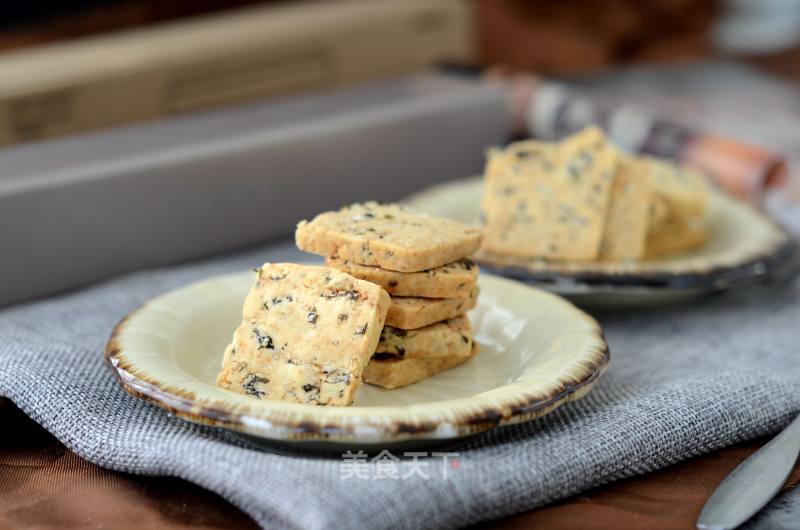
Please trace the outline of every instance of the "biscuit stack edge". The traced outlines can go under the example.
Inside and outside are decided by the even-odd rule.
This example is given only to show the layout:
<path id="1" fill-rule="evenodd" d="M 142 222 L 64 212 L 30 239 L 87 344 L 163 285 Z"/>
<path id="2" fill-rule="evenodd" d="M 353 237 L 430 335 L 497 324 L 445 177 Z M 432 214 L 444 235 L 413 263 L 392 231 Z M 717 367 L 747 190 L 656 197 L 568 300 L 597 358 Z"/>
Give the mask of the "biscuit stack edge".
<path id="1" fill-rule="evenodd" d="M 296 234 L 297 246 L 302 250 L 325 256 L 327 266 L 381 286 L 392 297 L 376 352 L 364 370 L 363 378 L 365 382 L 386 388 L 398 388 L 424 379 L 465 362 L 477 353 L 471 324 L 466 313 L 475 306 L 479 292 L 477 285 L 478 267 L 468 257 L 479 248 L 482 238 L 480 229 L 411 212 L 398 205 L 383 205 L 372 202 L 348 206 L 336 212 L 324 212 L 309 222 L 300 222 Z"/>

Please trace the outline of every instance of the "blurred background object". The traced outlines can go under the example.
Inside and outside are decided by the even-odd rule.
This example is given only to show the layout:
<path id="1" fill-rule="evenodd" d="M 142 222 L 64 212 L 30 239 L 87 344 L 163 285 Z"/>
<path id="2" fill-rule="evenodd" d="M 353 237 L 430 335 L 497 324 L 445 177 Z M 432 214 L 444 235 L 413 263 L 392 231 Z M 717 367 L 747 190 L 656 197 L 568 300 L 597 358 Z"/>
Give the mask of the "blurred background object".
<path id="1" fill-rule="evenodd" d="M 211 0 L 185 1 L 126 0 L 69 2 L 48 0 L 6 6 L 0 17 L 0 244 L 16 258 L 0 262 L 9 285 L 0 285 L 0 298 L 7 301 L 45 294 L 137 268 L 165 264 L 264 241 L 291 232 L 292 222 L 308 212 L 337 207 L 349 197 L 394 200 L 433 183 L 481 172 L 484 148 L 526 135 L 553 140 L 589 122 L 600 123 L 626 149 L 672 158 L 703 169 L 725 188 L 759 205 L 766 196 L 771 209 L 799 217 L 800 187 L 800 32 L 796 31 L 800 0 L 607 0 L 400 0 Z M 46 286 L 31 257 L 44 264 L 69 254 L 73 258 Z M 233 231 L 238 212 L 246 212 L 250 229 Z"/>
<path id="2" fill-rule="evenodd" d="M 168 2 L 156 0 L 40 0 L 36 2 L 17 2 L 6 5 L 0 15 L 0 50 L 6 51 L 33 45 L 65 40 L 140 26 L 213 12 L 219 12 L 241 6 L 265 2 L 257 0 L 172 0 Z"/>
<path id="3" fill-rule="evenodd" d="M 472 59 L 468 5 L 458 0 L 406 0 L 402 2 L 362 0 L 278 2 L 141 28 L 131 29 L 20 49 L 0 57 L 0 144 L 44 138 L 293 92 L 330 87 L 417 71 L 443 60 L 468 61 Z M 141 19 L 173 19 L 180 10 L 159 9 L 146 2 Z M 119 25 L 121 20 L 110 18 L 111 22 Z"/>
<path id="4" fill-rule="evenodd" d="M 725 8 L 714 27 L 712 37 L 716 48 L 726 52 L 755 54 L 769 54 L 800 45 L 800 3 L 795 0 L 724 0 L 723 4 Z"/>
<path id="5" fill-rule="evenodd" d="M 554 75 L 593 71 L 615 64 L 644 61 L 682 60 L 707 56 L 713 51 L 709 31 L 719 11 L 718 1 L 710 0 L 611 0 L 600 2 L 589 0 L 571 0 L 555 2 L 540 0 L 476 0 L 476 15 L 480 56 L 484 63 L 509 65 L 516 68 L 532 70 L 545 75 Z"/>
<path id="6" fill-rule="evenodd" d="M 329 208 L 364 200 L 394 201 L 435 183 L 481 172 L 484 146 L 503 143 L 509 129 L 504 110 L 504 95 L 493 86 L 455 77 L 430 74 L 270 99 L 69 137 L 0 149 L 0 295 L 0 304 L 74 287 L 116 274 L 231 250 L 291 234 L 297 222 Z"/>
<path id="7" fill-rule="evenodd" d="M 700 170 L 730 192 L 745 200 L 760 203 L 766 188 L 784 186 L 788 178 L 787 156 L 795 166 L 800 160 L 800 115 L 796 107 L 797 87 L 753 68 L 738 63 L 715 60 L 697 60 L 669 65 L 612 68 L 600 73 L 570 77 L 568 83 L 549 80 L 528 73 L 514 73 L 502 68 L 490 68 L 484 73 L 487 80 L 502 87 L 509 95 L 508 101 L 516 135 L 523 137 L 530 136 L 552 141 L 558 140 L 591 124 L 597 124 L 607 131 L 617 146 L 626 151 L 670 159 Z M 765 122 L 760 119 L 764 112 L 785 118 L 780 122 Z M 755 97 L 761 103 L 755 107 L 748 104 Z"/>
<path id="8" fill-rule="evenodd" d="M 297 0 L 293 1 L 214 0 L 159 2 L 152 0 L 81 1 L 46 0 L 32 4 L 13 4 L 0 15 L 0 60 L 0 144 L 39 139 L 226 104 L 416 72 L 443 62 L 503 67 L 512 72 L 526 72 L 563 81 L 636 64 L 668 64 L 714 58 L 736 58 L 770 68 L 796 80 L 800 78 L 800 0 L 610 0 L 602 3 L 586 0 L 423 0 Z M 670 90 L 651 85 L 655 95 Z"/>

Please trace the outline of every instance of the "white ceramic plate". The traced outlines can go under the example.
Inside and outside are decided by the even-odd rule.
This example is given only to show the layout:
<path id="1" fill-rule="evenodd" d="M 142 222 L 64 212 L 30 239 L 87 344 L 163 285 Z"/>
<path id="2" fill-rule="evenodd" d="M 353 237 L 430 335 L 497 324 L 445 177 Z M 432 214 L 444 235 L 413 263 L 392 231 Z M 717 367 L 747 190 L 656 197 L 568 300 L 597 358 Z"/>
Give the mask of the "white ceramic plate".
<path id="1" fill-rule="evenodd" d="M 481 350 L 477 356 L 465 364 L 405 388 L 389 390 L 363 385 L 352 407 L 325 407 L 256 399 L 217 388 L 214 384 L 224 349 L 240 319 L 242 303 L 254 279 L 251 272 L 208 279 L 168 293 L 149 302 L 122 321 L 114 331 L 106 349 L 106 359 L 126 390 L 186 419 L 234 430 L 264 439 L 303 444 L 315 448 L 427 446 L 475 434 L 497 426 L 525 421 L 544 415 L 565 402 L 585 396 L 607 365 L 610 355 L 597 322 L 561 297 L 505 279 L 485 274 L 479 280 L 481 292 L 477 308 L 470 313 Z"/>
<path id="2" fill-rule="evenodd" d="M 507 258 L 481 254 L 475 257 L 485 270 L 551 290 L 581 305 L 628 306 L 676 301 L 708 292 L 745 285 L 764 278 L 789 259 L 794 250 L 791 240 L 779 226 L 747 205 L 722 193 L 713 191 L 709 206 L 709 241 L 694 251 L 659 259 L 637 262 L 617 262 L 563 263 Z M 419 211 L 472 224 L 477 223 L 483 187 L 482 178 L 470 178 L 434 187 L 413 196 L 405 202 Z"/>

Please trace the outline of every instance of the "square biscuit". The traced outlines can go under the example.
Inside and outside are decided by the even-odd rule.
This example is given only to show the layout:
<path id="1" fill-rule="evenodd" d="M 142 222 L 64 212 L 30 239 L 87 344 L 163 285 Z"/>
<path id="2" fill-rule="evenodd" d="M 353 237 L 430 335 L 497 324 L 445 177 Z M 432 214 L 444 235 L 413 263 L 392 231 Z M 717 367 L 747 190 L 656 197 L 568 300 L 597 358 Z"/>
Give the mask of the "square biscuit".
<path id="1" fill-rule="evenodd" d="M 354 204 L 337 211 L 326 212 L 318 215 L 311 221 L 301 221 L 297 226 L 295 237 L 298 249 L 328 257 L 333 256 L 356 263 L 402 272 L 418 272 L 442 266 L 473 254 L 480 246 L 482 239 L 482 229 L 448 220 L 415 213 L 397 204 L 379 204 L 375 202 Z"/>
<path id="2" fill-rule="evenodd" d="M 470 321 L 466 314 L 458 317 L 429 325 L 418 329 L 406 330 L 389 326 L 384 327 L 375 353 L 383 353 L 410 358 L 443 357 L 453 355 L 468 356 L 472 349 L 473 339 L 473 333 Z"/>
<path id="3" fill-rule="evenodd" d="M 653 189 L 651 192 L 651 200 L 649 205 L 648 218 L 648 233 L 650 232 L 657 231 L 664 223 L 668 222 L 670 217 L 669 206 L 663 196 L 656 194 Z"/>
<path id="4" fill-rule="evenodd" d="M 377 354 L 371 359 L 364 372 L 364 381 L 369 384 L 389 389 L 399 388 L 425 379 L 466 362 L 478 353 L 478 345 L 474 343 L 471 352 L 467 355 L 451 355 L 442 357 L 424 358 L 402 358 L 388 354 Z"/>
<path id="5" fill-rule="evenodd" d="M 378 267 L 362 265 L 336 257 L 328 257 L 326 263 L 329 267 L 346 272 L 357 278 L 381 285 L 392 296 L 409 296 L 429 298 L 454 298 L 468 296 L 470 291 L 475 287 L 479 270 L 478 266 L 471 260 L 467 258 L 445 265 L 424 271 L 409 273 L 391 271 Z"/>
<path id="6" fill-rule="evenodd" d="M 703 245 L 708 240 L 708 232 L 704 218 L 696 218 L 692 219 L 669 217 L 660 224 L 657 229 L 650 231 L 647 237 L 645 258 L 657 258 L 694 249 Z"/>
<path id="7" fill-rule="evenodd" d="M 224 354 L 221 371 L 217 378 L 217 386 L 257 398 L 320 405 L 349 405 L 361 381 L 364 368 L 375 351 L 390 303 L 389 295 L 378 286 L 333 269 L 284 263 L 268 264 L 258 268 L 255 283 L 246 298 L 242 312 L 242 320 Z"/>
<path id="8" fill-rule="evenodd" d="M 619 153 L 598 128 L 589 127 L 547 150 L 540 147 L 527 151 L 526 158 L 520 163 L 503 165 L 490 160 L 492 176 L 485 178 L 485 191 L 481 206 L 485 235 L 483 250 L 502 255 L 530 258 L 585 261 L 598 259 L 614 175 L 617 170 Z"/>
<path id="9" fill-rule="evenodd" d="M 644 165 L 648 179 L 654 193 L 665 206 L 669 217 L 676 219 L 685 218 L 689 219 L 705 215 L 709 198 L 709 185 L 707 179 L 699 172 L 689 168 L 673 164 L 667 161 L 649 157 L 642 157 L 641 160 Z M 660 218 L 669 222 L 665 215 Z"/>
<path id="10" fill-rule="evenodd" d="M 437 299 L 416 297 L 392 297 L 390 306 L 386 316 L 385 325 L 407 330 L 420 328 L 441 321 L 453 318 L 463 314 L 475 307 L 479 290 L 476 285 L 466 297 Z"/>
<path id="11" fill-rule="evenodd" d="M 557 144 L 533 140 L 525 140 L 511 143 L 502 149 L 494 147 L 487 150 L 485 176 L 488 180 L 511 173 L 521 174 L 537 171 L 549 173 L 553 171 L 558 161 L 558 153 Z"/>
<path id="12" fill-rule="evenodd" d="M 643 162 L 633 158 L 623 156 L 613 182 L 600 252 L 600 259 L 608 261 L 640 260 L 645 254 L 649 225 L 653 208 L 652 192 Z"/>

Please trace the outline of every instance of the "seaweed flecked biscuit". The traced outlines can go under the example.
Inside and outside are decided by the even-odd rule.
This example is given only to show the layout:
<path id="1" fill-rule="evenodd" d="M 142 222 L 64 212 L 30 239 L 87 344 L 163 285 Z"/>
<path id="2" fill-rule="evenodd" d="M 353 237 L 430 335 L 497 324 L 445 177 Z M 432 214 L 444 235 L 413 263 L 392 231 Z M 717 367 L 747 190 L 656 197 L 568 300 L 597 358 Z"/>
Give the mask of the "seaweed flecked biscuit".
<path id="1" fill-rule="evenodd" d="M 656 197 L 665 204 L 668 215 L 661 215 L 661 220 L 669 224 L 670 218 L 677 219 L 689 219 L 703 216 L 706 212 L 709 199 L 709 185 L 707 180 L 700 172 L 662 160 L 649 157 L 641 157 L 641 161 L 646 171 L 646 175 Z"/>
<path id="2" fill-rule="evenodd" d="M 257 270 L 257 278 L 244 303 L 241 323 L 234 333 L 232 342 L 225 351 L 221 372 L 217 378 L 217 386 L 258 398 L 319 405 L 348 405 L 361 382 L 363 370 L 376 348 L 390 301 L 388 294 L 378 286 L 333 269 L 284 263 L 280 264 L 265 264 Z"/>
<path id="3" fill-rule="evenodd" d="M 668 203 L 664 197 L 660 195 L 658 195 L 653 191 L 651 194 L 651 200 L 649 205 L 648 218 L 648 233 L 659 229 L 664 224 L 668 222 L 670 215 Z"/>
<path id="4" fill-rule="evenodd" d="M 643 162 L 634 158 L 623 156 L 613 182 L 600 252 L 600 259 L 611 261 L 636 260 L 645 256 L 647 237 L 651 219 L 658 215 L 658 205 L 653 204 L 653 195 Z"/>
<path id="5" fill-rule="evenodd" d="M 311 221 L 301 221 L 297 227 L 295 237 L 298 248 L 305 251 L 330 257 L 335 256 L 358 264 L 375 266 L 394 271 L 405 272 L 418 272 L 442 266 L 473 254 L 480 246 L 482 239 L 482 229 L 447 220 L 412 212 L 399 205 L 369 202 L 348 206 L 338 211 L 319 214 Z"/>
<path id="6" fill-rule="evenodd" d="M 475 342 L 471 351 L 468 355 L 450 355 L 442 357 L 426 358 L 403 358 L 388 354 L 376 354 L 369 363 L 364 372 L 364 382 L 389 389 L 399 388 L 422 380 L 464 363 L 475 356 L 478 350 L 478 346 Z"/>
<path id="7" fill-rule="evenodd" d="M 660 160 L 646 157 L 640 159 L 645 169 L 645 174 L 653 191 L 653 197 L 651 203 L 645 257 L 655 258 L 690 250 L 703 244 L 708 238 L 706 215 L 709 198 L 709 185 L 705 177 L 699 172 Z"/>
<path id="8" fill-rule="evenodd" d="M 549 148 L 539 147 L 529 151 L 520 151 L 514 156 L 525 155 L 519 162 L 502 164 L 489 160 L 485 182 L 485 191 L 481 206 L 485 235 L 483 250 L 491 253 L 528 258 L 585 261 L 598 259 L 613 180 L 617 170 L 619 153 L 598 128 L 590 127 Z"/>
<path id="9" fill-rule="evenodd" d="M 329 267 L 346 272 L 357 278 L 372 282 L 382 286 L 392 296 L 410 296 L 430 298 L 451 298 L 466 297 L 476 284 L 479 268 L 472 260 L 465 258 L 449 264 L 419 272 L 407 273 L 386 270 L 379 267 L 362 265 L 335 257 L 330 257 L 325 261 Z"/>
<path id="10" fill-rule="evenodd" d="M 491 179 L 505 175 L 511 172 L 520 174 L 536 170 L 547 172 L 552 172 L 557 162 L 557 144 L 533 140 L 526 140 L 511 143 L 502 149 L 495 147 L 488 149 L 486 155 L 487 161 L 484 174 L 487 179 Z"/>
<path id="11" fill-rule="evenodd" d="M 467 316 L 463 315 L 458 317 L 413 330 L 406 330 L 389 326 L 383 328 L 377 348 L 375 353 L 385 353 L 408 358 L 442 357 L 452 355 L 468 356 L 472 349 L 473 339 L 473 333 L 470 321 Z"/>
<path id="12" fill-rule="evenodd" d="M 648 232 L 645 257 L 650 258 L 657 258 L 691 250 L 704 244 L 708 238 L 708 232 L 704 218 L 688 219 L 670 217 L 660 224 L 658 229 Z"/>
<path id="13" fill-rule="evenodd" d="M 476 285 L 466 297 L 436 299 L 416 297 L 392 297 L 385 321 L 386 325 L 408 330 L 424 327 L 434 323 L 461 315 L 474 308 L 476 304 L 479 290 Z"/>

